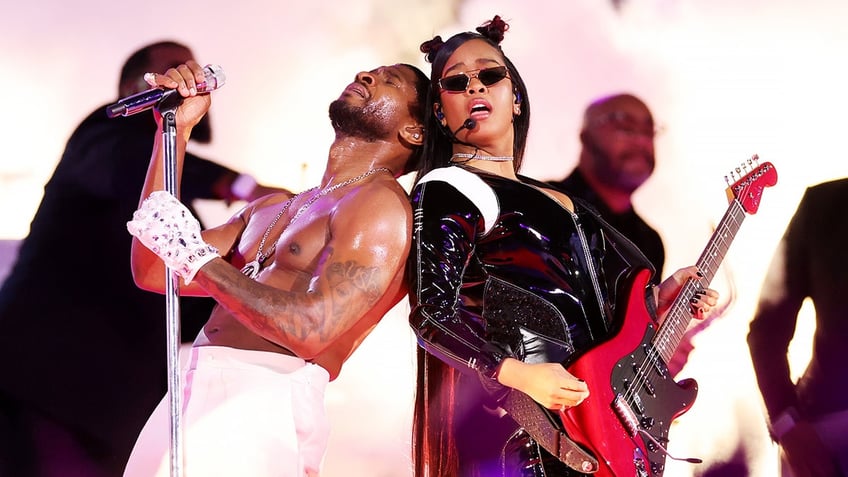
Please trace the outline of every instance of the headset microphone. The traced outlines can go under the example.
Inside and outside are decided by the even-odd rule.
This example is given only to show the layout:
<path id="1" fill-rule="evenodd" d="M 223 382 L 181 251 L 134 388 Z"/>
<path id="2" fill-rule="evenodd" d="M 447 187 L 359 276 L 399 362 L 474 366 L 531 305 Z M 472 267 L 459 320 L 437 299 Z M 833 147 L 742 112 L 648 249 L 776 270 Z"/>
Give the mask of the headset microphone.
<path id="1" fill-rule="evenodd" d="M 459 128 L 452 132 L 445 127 L 445 130 L 449 135 L 452 142 L 466 145 L 476 147 L 476 146 L 467 142 L 461 140 L 455 135 L 464 129 L 471 130 L 475 128 L 477 124 L 476 120 L 472 118 L 467 118 Z"/>
<path id="2" fill-rule="evenodd" d="M 454 135 L 463 129 L 473 130 L 476 126 L 477 122 L 474 118 L 469 118 L 464 121 L 464 122 L 461 127 L 454 131 Z"/>

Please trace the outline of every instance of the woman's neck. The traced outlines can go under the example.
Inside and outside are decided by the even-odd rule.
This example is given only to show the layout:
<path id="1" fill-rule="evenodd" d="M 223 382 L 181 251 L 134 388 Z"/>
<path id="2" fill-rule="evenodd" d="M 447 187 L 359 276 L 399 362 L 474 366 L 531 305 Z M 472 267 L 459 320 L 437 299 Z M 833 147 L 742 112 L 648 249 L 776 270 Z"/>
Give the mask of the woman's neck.
<path id="1" fill-rule="evenodd" d="M 482 148 L 473 148 L 457 144 L 453 149 L 453 154 L 451 158 L 451 163 L 455 165 L 467 165 L 497 175 L 515 180 L 517 180 L 517 176 L 514 168 L 514 162 L 511 149 L 502 155 Z"/>
<path id="2" fill-rule="evenodd" d="M 453 164 L 456 165 L 468 166 L 493 174 L 514 180 L 517 180 L 517 176 L 514 170 L 512 162 L 497 162 L 475 159 Z"/>

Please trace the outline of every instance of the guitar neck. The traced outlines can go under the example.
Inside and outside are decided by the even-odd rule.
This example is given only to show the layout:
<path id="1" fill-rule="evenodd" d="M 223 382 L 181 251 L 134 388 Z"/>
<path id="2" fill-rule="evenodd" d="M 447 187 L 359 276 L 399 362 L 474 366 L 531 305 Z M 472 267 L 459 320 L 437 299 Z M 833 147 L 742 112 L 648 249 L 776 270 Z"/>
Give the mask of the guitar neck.
<path id="1" fill-rule="evenodd" d="M 721 264 L 747 213 L 738 200 L 733 198 L 728 209 L 717 226 L 706 247 L 695 264 L 704 276 L 699 280 L 690 279 L 686 282 L 677 297 L 672 304 L 664 321 L 658 331 L 653 341 L 654 348 L 663 359 L 665 363 L 669 363 L 676 349 L 680 343 L 693 317 L 690 300 L 698 290 L 708 287 L 715 276 L 718 268 Z"/>

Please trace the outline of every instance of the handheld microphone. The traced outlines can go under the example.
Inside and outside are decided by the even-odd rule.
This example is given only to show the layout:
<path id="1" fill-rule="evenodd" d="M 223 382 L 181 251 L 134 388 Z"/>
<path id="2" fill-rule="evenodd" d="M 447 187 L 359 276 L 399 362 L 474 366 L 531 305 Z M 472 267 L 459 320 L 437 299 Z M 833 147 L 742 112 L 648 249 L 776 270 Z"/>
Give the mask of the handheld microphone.
<path id="1" fill-rule="evenodd" d="M 118 116 L 129 116 L 150 109 L 162 100 L 174 94 L 178 94 L 176 89 L 157 87 L 126 97 L 111 105 L 107 106 L 106 113 L 109 118 L 114 118 Z M 208 93 L 217 89 L 225 84 L 226 78 L 222 68 L 218 65 L 208 64 L 203 69 L 205 80 L 196 84 L 198 93 Z"/>

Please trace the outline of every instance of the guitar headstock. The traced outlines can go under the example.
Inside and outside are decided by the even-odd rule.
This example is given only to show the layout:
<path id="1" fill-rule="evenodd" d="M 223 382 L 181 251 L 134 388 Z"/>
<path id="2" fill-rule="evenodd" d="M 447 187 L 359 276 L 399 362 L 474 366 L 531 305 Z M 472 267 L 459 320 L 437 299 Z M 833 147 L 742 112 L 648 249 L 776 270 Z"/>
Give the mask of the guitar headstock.
<path id="1" fill-rule="evenodd" d="M 777 182 L 777 175 L 776 168 L 769 162 L 757 164 L 759 159 L 756 154 L 738 167 L 725 178 L 729 185 L 726 191 L 729 201 L 737 200 L 747 214 L 755 214 L 758 209 L 764 187 L 773 187 Z M 738 177 L 744 173 L 739 179 L 730 184 L 730 179 Z"/>

